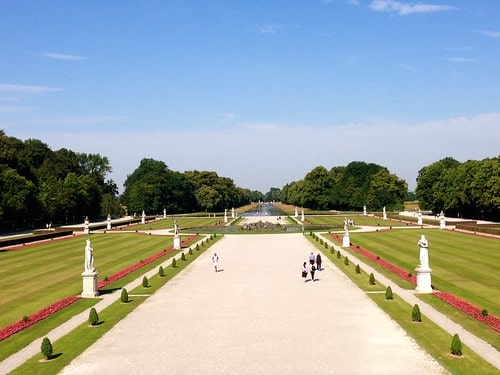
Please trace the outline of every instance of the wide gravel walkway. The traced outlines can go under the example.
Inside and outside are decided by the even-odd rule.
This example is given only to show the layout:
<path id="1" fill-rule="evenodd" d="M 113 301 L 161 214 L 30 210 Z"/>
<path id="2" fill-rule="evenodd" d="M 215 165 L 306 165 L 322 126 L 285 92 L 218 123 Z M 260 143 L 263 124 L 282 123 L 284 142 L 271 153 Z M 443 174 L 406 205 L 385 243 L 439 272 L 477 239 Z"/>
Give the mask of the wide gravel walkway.
<path id="1" fill-rule="evenodd" d="M 301 264 L 315 248 L 300 234 L 226 236 L 130 314 L 65 369 L 62 374 L 255 374 L 401 374 L 405 373 L 430 375 L 446 373 L 432 358 L 418 348 L 416 344 L 356 286 L 324 257 L 324 270 L 316 274 L 318 281 L 304 283 L 300 276 Z M 210 259 L 215 251 L 220 256 L 220 271 L 215 273 Z"/>

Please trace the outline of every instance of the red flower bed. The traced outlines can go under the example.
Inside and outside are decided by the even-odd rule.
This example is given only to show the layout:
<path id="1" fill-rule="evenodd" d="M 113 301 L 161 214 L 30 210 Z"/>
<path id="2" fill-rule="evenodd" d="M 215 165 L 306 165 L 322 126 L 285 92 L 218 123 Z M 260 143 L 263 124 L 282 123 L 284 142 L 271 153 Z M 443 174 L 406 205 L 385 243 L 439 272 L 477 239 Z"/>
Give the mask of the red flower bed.
<path id="1" fill-rule="evenodd" d="M 31 325 L 36 323 L 67 306 L 80 299 L 80 296 L 70 296 L 62 299 L 42 309 L 30 316 L 27 321 L 20 320 L 4 328 L 0 329 L 0 341 L 14 334 Z"/>
<path id="2" fill-rule="evenodd" d="M 472 317 L 492 327 L 495 331 L 500 332 L 500 319 L 493 315 L 482 316 L 481 309 L 476 306 L 469 303 L 450 293 L 446 292 L 434 292 L 434 295 L 451 305 Z"/>
<path id="3" fill-rule="evenodd" d="M 479 321 L 480 321 L 490 326 L 499 333 L 500 331 L 500 319 L 493 315 L 482 316 L 481 309 L 471 304 L 448 292 L 434 292 L 434 295 L 451 305 Z M 394 265 L 386 261 L 379 259 L 372 253 L 357 246 L 350 246 L 351 249 L 374 261 L 392 272 L 416 285 L 416 276 L 409 277 L 405 271 Z M 330 234 L 331 237 L 339 242 L 343 241 L 337 234 Z"/>
<path id="4" fill-rule="evenodd" d="M 79 296 L 70 296 L 62 299 L 48 306 L 30 316 L 27 321 L 20 320 L 4 328 L 0 329 L 0 341 L 45 318 L 71 304 L 82 297 Z M 113 275 L 106 281 L 102 281 L 98 282 L 98 288 L 101 288 L 123 277 L 136 270 L 173 251 L 173 246 L 148 258 L 143 261 L 126 268 Z M 181 242 L 182 246 L 197 238 L 199 235 L 194 235 Z"/>
<path id="5" fill-rule="evenodd" d="M 114 274 L 106 280 L 98 281 L 98 287 L 99 289 L 104 287 L 115 281 L 146 265 L 160 258 L 173 251 L 173 246 L 159 253 L 153 255 L 142 261 L 132 265 Z M 198 235 L 194 235 L 181 242 L 181 246 L 186 244 L 198 237 Z"/>
<path id="6" fill-rule="evenodd" d="M 416 285 L 416 276 L 409 276 L 406 271 L 387 261 L 377 258 L 377 256 L 369 251 L 357 246 L 350 246 L 351 249 L 368 258 L 390 271 L 415 285 Z M 330 236 L 339 242 L 342 242 L 342 239 L 338 235 L 330 233 Z"/>

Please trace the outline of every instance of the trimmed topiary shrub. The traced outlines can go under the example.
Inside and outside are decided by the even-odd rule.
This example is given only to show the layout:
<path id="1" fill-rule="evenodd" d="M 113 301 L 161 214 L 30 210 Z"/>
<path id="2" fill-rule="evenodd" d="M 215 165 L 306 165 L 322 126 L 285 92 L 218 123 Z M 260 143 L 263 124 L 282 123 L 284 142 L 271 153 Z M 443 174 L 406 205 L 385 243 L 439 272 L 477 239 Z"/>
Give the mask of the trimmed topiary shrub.
<path id="1" fill-rule="evenodd" d="M 149 282 L 147 276 L 144 276 L 142 282 L 142 286 L 146 288 L 147 287 L 149 287 Z"/>
<path id="2" fill-rule="evenodd" d="M 489 313 L 488 312 L 486 309 L 482 309 L 484 310 L 481 310 L 481 316 L 485 317 L 488 316 Z"/>
<path id="3" fill-rule="evenodd" d="M 159 268 L 158 273 L 160 277 L 164 277 L 165 275 L 164 269 L 160 264 Z"/>
<path id="4" fill-rule="evenodd" d="M 358 265 L 357 265 L 355 270 L 356 274 L 361 274 L 361 271 L 359 263 Z"/>
<path id="5" fill-rule="evenodd" d="M 53 354 L 53 348 L 50 340 L 46 337 L 42 340 L 41 347 L 41 352 L 43 355 L 47 360 L 51 358 Z"/>
<path id="6" fill-rule="evenodd" d="M 452 339 L 451 348 L 451 354 L 452 354 L 456 356 L 462 356 L 462 344 L 458 334 L 455 334 Z"/>
<path id="7" fill-rule="evenodd" d="M 176 259 L 174 258 L 172 258 L 172 267 L 175 268 L 177 267 Z"/>
<path id="8" fill-rule="evenodd" d="M 198 251 L 200 250 L 199 244 L 196 244 L 196 249 L 195 247 L 196 251 Z"/>
<path id="9" fill-rule="evenodd" d="M 327 242 L 324 243 L 324 248 L 327 249 L 329 248 L 327 247 L 329 247 Z"/>
<path id="10" fill-rule="evenodd" d="M 385 293 L 385 296 L 386 300 L 393 300 L 393 294 L 392 290 L 390 286 L 387 286 Z"/>
<path id="11" fill-rule="evenodd" d="M 93 326 L 95 326 L 98 324 L 99 320 L 99 318 L 96 309 L 92 307 L 90 310 L 89 315 L 89 324 Z"/>
<path id="12" fill-rule="evenodd" d="M 181 259 L 182 261 L 186 261 L 186 257 L 184 252 L 182 252 L 181 255 Z"/>
<path id="13" fill-rule="evenodd" d="M 337 258 L 340 259 L 342 258 L 342 256 L 340 251 L 341 250 L 337 251 Z"/>
<path id="14" fill-rule="evenodd" d="M 420 322 L 422 321 L 421 314 L 418 304 L 415 304 L 412 311 L 412 321 L 415 322 Z"/>
<path id="15" fill-rule="evenodd" d="M 189 247 L 188 253 L 189 255 L 193 255 L 192 249 L 190 248 Z"/>
<path id="16" fill-rule="evenodd" d="M 129 298 L 128 293 L 126 289 L 127 288 L 122 288 L 120 300 L 124 303 L 128 303 L 129 302 Z"/>
<path id="17" fill-rule="evenodd" d="M 330 247 L 330 252 L 331 254 L 335 254 L 335 250 L 333 246 Z"/>
<path id="18" fill-rule="evenodd" d="M 349 265 L 349 260 L 347 255 L 344 259 L 344 263 L 346 266 Z"/>
<path id="19" fill-rule="evenodd" d="M 29 317 L 25 315 L 25 316 L 22 317 L 22 321 L 25 323 L 29 321 Z"/>
<path id="20" fill-rule="evenodd" d="M 324 243 L 323 239 L 321 238 L 319 242 L 320 242 L 320 245 L 323 245 Z"/>
<path id="21" fill-rule="evenodd" d="M 376 281 L 375 283 L 375 278 L 373 273 L 370 273 L 369 278 L 369 285 L 375 285 Z"/>

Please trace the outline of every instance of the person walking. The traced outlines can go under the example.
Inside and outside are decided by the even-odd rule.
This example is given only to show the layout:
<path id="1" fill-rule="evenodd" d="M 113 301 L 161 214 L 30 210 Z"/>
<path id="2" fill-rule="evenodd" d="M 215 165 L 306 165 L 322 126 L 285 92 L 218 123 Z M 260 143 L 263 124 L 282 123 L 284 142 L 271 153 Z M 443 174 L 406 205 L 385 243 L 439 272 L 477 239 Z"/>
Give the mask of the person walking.
<path id="1" fill-rule="evenodd" d="M 307 266 L 306 262 L 304 262 L 302 268 L 302 274 L 301 272 L 302 277 L 304 280 L 305 283 L 307 280 Z"/>
<path id="2" fill-rule="evenodd" d="M 322 259 L 320 253 L 318 253 L 316 257 L 316 260 L 317 270 L 320 271 L 322 270 Z"/>
<path id="3" fill-rule="evenodd" d="M 309 271 L 311 275 L 311 279 L 314 283 L 315 279 L 315 274 L 316 268 L 314 264 L 312 264 L 310 265 L 310 269 Z"/>
<path id="4" fill-rule="evenodd" d="M 315 257 L 312 251 L 309 256 L 309 262 L 312 266 L 315 262 Z"/>
<path id="5" fill-rule="evenodd" d="M 212 261 L 214 266 L 215 272 L 218 272 L 218 264 L 219 258 L 217 254 L 215 252 L 212 258 Z"/>

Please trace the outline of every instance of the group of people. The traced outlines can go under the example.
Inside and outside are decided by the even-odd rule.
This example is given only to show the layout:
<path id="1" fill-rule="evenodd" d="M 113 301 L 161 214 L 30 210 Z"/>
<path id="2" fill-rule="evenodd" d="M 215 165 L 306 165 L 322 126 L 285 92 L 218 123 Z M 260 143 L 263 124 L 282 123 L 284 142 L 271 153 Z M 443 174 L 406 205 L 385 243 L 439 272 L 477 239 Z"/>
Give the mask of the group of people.
<path id="1" fill-rule="evenodd" d="M 309 256 L 309 265 L 307 262 L 303 262 L 301 274 L 303 279 L 304 279 L 304 282 L 307 282 L 307 277 L 309 273 L 311 276 L 311 281 L 316 281 L 315 276 L 315 272 L 317 271 L 321 271 L 322 269 L 322 261 L 320 253 L 319 253 L 315 256 L 313 252 L 311 252 Z"/>

